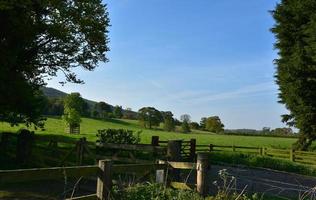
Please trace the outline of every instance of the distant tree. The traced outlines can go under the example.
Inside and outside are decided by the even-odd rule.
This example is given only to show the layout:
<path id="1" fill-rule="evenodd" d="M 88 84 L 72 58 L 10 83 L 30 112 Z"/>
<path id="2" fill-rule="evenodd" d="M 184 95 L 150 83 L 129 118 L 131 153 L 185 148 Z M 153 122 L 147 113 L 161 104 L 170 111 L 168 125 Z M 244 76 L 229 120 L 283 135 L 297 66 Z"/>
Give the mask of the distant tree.
<path id="1" fill-rule="evenodd" d="M 162 113 L 163 121 L 163 126 L 164 130 L 169 131 L 174 131 L 175 129 L 175 123 L 172 112 L 171 111 L 168 111 L 164 112 L 160 112 Z"/>
<path id="2" fill-rule="evenodd" d="M 42 93 L 39 88 L 44 85 L 47 77 L 56 76 L 59 71 L 65 74 L 66 80 L 62 82 L 68 81 L 78 83 L 84 82 L 78 78 L 72 70 L 81 67 L 90 71 L 94 69 L 98 65 L 98 61 L 107 61 L 105 54 L 109 49 L 107 45 L 108 41 L 108 28 L 110 24 L 106 7 L 100 0 L 76 0 L 58 1 L 50 0 L 40 1 L 28 0 L 26 1 L 1 1 L 0 10 L 0 22 L 1 26 L 0 45 L 0 120 L 9 122 L 14 125 L 20 122 L 37 124 L 42 121 L 41 113 L 42 114 L 45 106 Z"/>
<path id="3" fill-rule="evenodd" d="M 107 118 L 109 117 L 109 113 L 112 113 L 112 107 L 108 104 L 102 101 L 97 103 L 94 106 L 94 110 L 98 112 L 97 113 L 100 115 L 97 117 L 103 118 Z"/>
<path id="4" fill-rule="evenodd" d="M 193 129 L 198 130 L 200 128 L 199 123 L 195 122 L 191 122 L 190 124 L 190 128 Z"/>
<path id="5" fill-rule="evenodd" d="M 224 123 L 223 125 L 219 117 L 217 116 L 211 116 L 213 117 L 208 117 L 206 120 L 205 129 L 211 132 L 219 133 L 224 131 Z"/>
<path id="6" fill-rule="evenodd" d="M 293 134 L 293 130 L 291 128 L 287 128 L 283 127 L 285 128 L 277 128 L 272 131 L 273 134 L 278 135 L 292 135 Z"/>
<path id="7" fill-rule="evenodd" d="M 269 134 L 271 132 L 271 128 L 269 127 L 263 127 L 261 132 L 264 134 Z"/>
<path id="8" fill-rule="evenodd" d="M 272 14 L 276 22 L 272 30 L 276 38 L 275 46 L 278 50 L 278 58 L 274 61 L 277 66 L 276 76 L 276 82 L 279 86 L 280 94 L 279 92 L 280 103 L 283 103 L 290 112 L 288 115 L 283 115 L 283 122 L 287 122 L 287 125 L 294 126 L 300 130 L 300 137 L 296 146 L 299 149 L 306 150 L 316 139 L 316 24 L 315 20 L 316 0 L 280 0 Z"/>
<path id="9" fill-rule="evenodd" d="M 186 133 L 191 132 L 190 125 L 189 125 L 191 117 L 191 116 L 187 114 L 184 114 L 180 116 L 181 122 L 182 120 L 182 124 L 181 126 L 182 132 Z"/>
<path id="10" fill-rule="evenodd" d="M 200 127 L 203 131 L 206 127 L 206 122 L 207 118 L 206 117 L 202 117 L 200 123 Z"/>
<path id="11" fill-rule="evenodd" d="M 113 114 L 115 118 L 122 118 L 123 116 L 123 111 L 122 106 L 120 106 L 116 105 L 113 110 Z"/>
<path id="12" fill-rule="evenodd" d="M 67 95 L 64 100 L 64 112 L 63 119 L 66 123 L 66 125 L 70 127 L 70 133 L 72 133 L 72 128 L 79 126 L 81 121 L 81 115 L 83 111 L 84 100 L 81 97 L 79 93 L 72 93 L 68 95 Z"/>
<path id="13" fill-rule="evenodd" d="M 180 116 L 180 119 L 183 123 L 185 121 L 189 123 L 191 122 L 191 116 L 188 114 L 184 114 Z"/>
<path id="14" fill-rule="evenodd" d="M 146 128 L 147 128 L 151 129 L 153 125 L 154 126 L 159 126 L 160 122 L 162 122 L 162 116 L 160 112 L 156 109 L 152 107 L 142 107 L 138 112 L 138 118 L 141 124 Z"/>

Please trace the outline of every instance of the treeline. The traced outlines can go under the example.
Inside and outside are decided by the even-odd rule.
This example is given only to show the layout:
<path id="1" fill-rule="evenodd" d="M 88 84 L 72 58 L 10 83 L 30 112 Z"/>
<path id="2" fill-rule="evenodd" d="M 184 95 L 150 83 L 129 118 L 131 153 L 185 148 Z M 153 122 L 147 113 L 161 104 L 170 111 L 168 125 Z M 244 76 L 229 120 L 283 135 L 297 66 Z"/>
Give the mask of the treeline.
<path id="1" fill-rule="evenodd" d="M 173 113 L 170 111 L 160 111 L 153 107 L 144 107 L 138 110 L 138 119 L 141 125 L 145 128 L 151 129 L 154 128 L 162 128 L 166 131 L 177 131 L 185 133 L 191 132 L 191 129 L 207 131 L 217 133 L 222 133 L 224 130 L 224 125 L 218 116 L 203 117 L 199 123 L 191 121 L 191 116 L 188 114 L 184 114 L 180 116 L 180 120 L 174 117 Z"/>
<path id="2" fill-rule="evenodd" d="M 224 134 L 231 135 L 239 135 L 256 136 L 264 136 L 289 137 L 298 137 L 298 133 L 297 135 L 292 129 L 287 127 L 271 129 L 270 127 L 263 127 L 263 129 L 262 130 L 248 129 L 226 129 L 224 130 Z"/>
<path id="3" fill-rule="evenodd" d="M 113 106 L 102 101 L 94 104 L 88 103 L 83 99 L 79 93 L 71 93 L 65 97 L 53 98 L 46 98 L 45 101 L 45 107 L 43 113 L 43 115 L 57 116 L 62 116 L 65 112 L 65 100 L 72 97 L 77 96 L 76 98 L 76 102 L 80 102 L 80 115 L 84 117 L 98 118 L 101 119 L 114 118 L 137 119 L 137 113 L 133 112 L 131 109 L 127 108 L 128 109 L 123 109 L 122 106 L 117 105 Z"/>

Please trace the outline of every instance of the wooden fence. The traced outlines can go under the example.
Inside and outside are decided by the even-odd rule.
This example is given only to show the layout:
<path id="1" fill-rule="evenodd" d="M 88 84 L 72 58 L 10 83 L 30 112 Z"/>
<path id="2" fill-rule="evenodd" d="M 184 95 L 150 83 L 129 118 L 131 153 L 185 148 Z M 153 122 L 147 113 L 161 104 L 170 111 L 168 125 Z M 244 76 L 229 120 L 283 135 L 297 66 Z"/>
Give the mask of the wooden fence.
<path id="1" fill-rule="evenodd" d="M 74 199 L 91 199 L 106 200 L 110 199 L 111 194 L 110 193 L 113 183 L 112 175 L 117 174 L 123 174 L 127 173 L 140 174 L 156 171 L 156 181 L 160 183 L 166 183 L 175 188 L 184 188 L 189 189 L 190 187 L 185 183 L 173 181 L 166 181 L 166 178 L 173 177 L 176 169 L 192 169 L 196 170 L 196 190 L 202 195 L 206 195 L 208 186 L 208 183 L 206 177 L 206 173 L 209 167 L 208 154 L 199 153 L 197 157 L 197 163 L 179 162 L 160 161 L 156 164 L 113 164 L 113 160 L 100 160 L 98 165 L 88 166 L 62 167 L 30 169 L 8 170 L 0 170 L 0 182 L 1 184 L 40 180 L 53 180 L 66 178 L 78 178 L 90 176 L 97 176 L 97 183 L 96 194 L 93 194 L 81 197 L 73 198 Z"/>
<path id="2" fill-rule="evenodd" d="M 292 149 L 279 149 L 275 148 L 259 147 L 240 146 L 230 145 L 219 145 L 211 144 L 209 145 L 196 145 L 196 152 L 203 152 L 210 151 L 208 152 L 219 151 L 226 151 L 240 153 L 254 154 L 263 156 L 267 156 L 271 157 L 276 158 L 286 159 L 291 161 L 300 163 L 305 164 L 316 165 L 316 152 L 300 151 L 296 151 Z"/>

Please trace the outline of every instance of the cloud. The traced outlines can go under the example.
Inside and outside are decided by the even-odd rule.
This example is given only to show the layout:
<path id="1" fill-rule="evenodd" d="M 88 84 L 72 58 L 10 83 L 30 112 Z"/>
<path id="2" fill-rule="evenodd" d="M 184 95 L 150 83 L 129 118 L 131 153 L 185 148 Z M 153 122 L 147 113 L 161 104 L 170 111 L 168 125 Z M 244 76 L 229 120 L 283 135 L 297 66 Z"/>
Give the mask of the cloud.
<path id="1" fill-rule="evenodd" d="M 196 104 L 213 101 L 220 101 L 232 99 L 237 99 L 251 96 L 266 93 L 275 93 L 277 89 L 276 85 L 272 82 L 266 82 L 262 83 L 245 86 L 232 91 L 223 92 L 219 93 L 211 94 L 209 92 L 201 91 L 187 91 L 170 95 L 171 96 L 168 96 L 173 98 L 167 100 L 177 100 L 184 103 L 189 104 Z"/>

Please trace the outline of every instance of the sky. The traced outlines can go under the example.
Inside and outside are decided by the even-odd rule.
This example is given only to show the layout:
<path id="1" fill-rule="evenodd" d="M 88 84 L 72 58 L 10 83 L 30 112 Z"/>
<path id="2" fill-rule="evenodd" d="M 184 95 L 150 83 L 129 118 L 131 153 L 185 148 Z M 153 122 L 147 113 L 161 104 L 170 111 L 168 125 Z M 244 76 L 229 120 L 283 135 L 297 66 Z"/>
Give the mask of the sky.
<path id="1" fill-rule="evenodd" d="M 113 105 L 120 105 L 131 108 L 135 111 L 145 106 L 152 106 L 162 111 L 172 111 L 177 119 L 182 114 L 190 114 L 193 121 L 199 122 L 201 117 L 218 115 L 227 129 L 245 128 L 260 129 L 265 126 L 273 128 L 286 126 L 281 122 L 281 115 L 287 112 L 283 105 L 278 103 L 278 87 L 274 80 L 275 68 L 273 61 L 277 56 L 277 52 L 273 46 L 275 39 L 269 29 L 273 26 L 274 22 L 269 12 L 275 7 L 277 0 L 128 0 L 105 0 L 111 22 L 109 37 L 110 41 L 109 45 L 111 50 L 107 55 L 110 61 L 106 63 L 99 63 L 97 68 L 92 72 L 76 68 L 76 72 L 86 83 L 82 85 L 69 83 L 62 87 L 58 82 L 65 79 L 61 75 L 48 81 L 48 86 L 67 92 L 79 92 L 85 98 L 97 101 L 104 101 Z"/>

